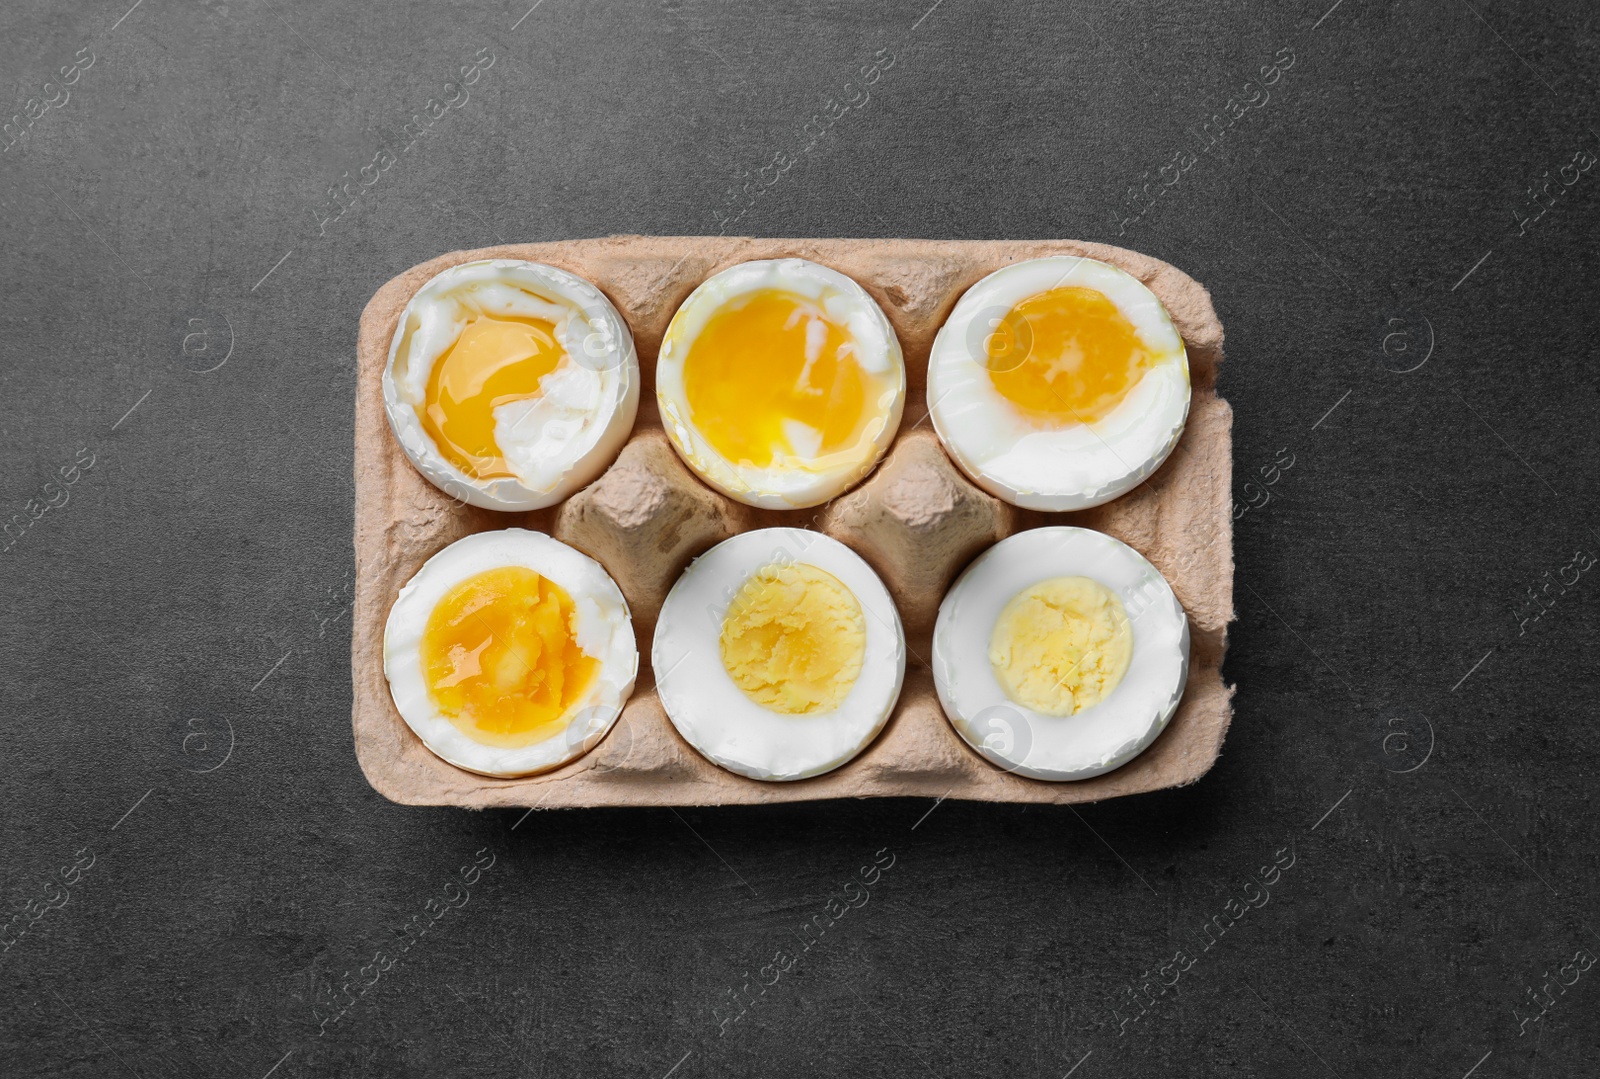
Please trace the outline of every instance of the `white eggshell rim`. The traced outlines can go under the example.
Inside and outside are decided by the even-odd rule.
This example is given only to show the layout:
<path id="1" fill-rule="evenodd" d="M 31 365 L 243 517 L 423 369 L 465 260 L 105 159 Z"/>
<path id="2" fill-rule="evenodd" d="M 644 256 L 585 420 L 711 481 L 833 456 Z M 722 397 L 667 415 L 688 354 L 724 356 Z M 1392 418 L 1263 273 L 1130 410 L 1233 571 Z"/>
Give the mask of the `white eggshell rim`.
<path id="1" fill-rule="evenodd" d="M 855 280 L 826 266 L 800 258 L 749 261 L 722 270 L 703 281 L 678 308 L 663 338 L 656 367 L 656 389 L 659 411 L 670 440 L 688 466 L 707 483 L 737 501 L 760 508 L 776 509 L 805 508 L 833 499 L 868 476 L 882 458 L 900 425 L 906 392 L 906 375 L 902 349 L 888 318 L 870 294 Z M 894 384 L 878 401 L 880 429 L 871 436 L 872 457 L 865 462 L 853 460 L 811 471 L 789 468 L 752 468 L 729 461 L 697 429 L 690 418 L 683 382 L 683 362 L 689 345 L 713 316 L 734 298 L 768 289 L 790 291 L 822 304 L 828 316 L 846 327 L 858 347 L 857 360 L 869 373 L 892 376 Z"/>
<path id="2" fill-rule="evenodd" d="M 400 591 L 387 620 L 384 637 L 384 667 L 392 699 L 405 722 L 430 751 L 455 767 L 493 777 L 527 776 L 559 767 L 591 751 L 612 727 L 633 690 L 639 663 L 629 608 L 618 586 L 598 562 L 546 534 L 513 528 L 468 535 L 433 555 Z M 487 746 L 468 737 L 435 708 L 419 658 L 423 634 L 433 610 L 452 588 L 478 573 L 510 566 L 528 567 L 561 587 L 575 600 L 579 646 L 601 663 L 594 683 L 575 707 L 575 715 L 563 732 L 522 748 Z"/>
<path id="3" fill-rule="evenodd" d="M 1152 744 L 1174 715 L 1186 686 L 1190 656 L 1190 632 L 1185 612 L 1163 575 L 1137 551 L 1109 535 L 1072 526 L 1052 526 L 1019 533 L 990 547 L 956 581 L 941 604 L 935 628 L 933 670 L 939 700 L 953 727 L 968 745 L 994 765 L 1021 776 L 1050 782 L 1089 779 L 1123 766 Z M 988 657 L 989 638 L 1001 609 L 1023 588 L 1057 576 L 1087 576 L 1119 595 L 1133 624 L 1134 650 L 1127 674 L 1107 698 L 1074 716 L 1062 717 L 1039 713 L 1012 700 L 998 681 Z"/>
<path id="4" fill-rule="evenodd" d="M 1121 269 L 1087 257 L 1058 255 L 1022 261 L 992 272 L 967 289 L 938 333 L 930 352 L 927 385 L 928 406 L 935 431 L 958 466 L 985 491 L 1022 508 L 1056 513 L 1101 506 L 1139 485 L 1162 465 L 1182 436 L 1191 400 L 1186 347 L 1163 303 L 1140 281 Z M 1058 287 L 1087 287 L 1106 295 L 1133 325 L 1148 348 L 1162 356 L 1177 356 L 1156 365 L 1111 413 L 1095 423 L 1033 434 L 1037 443 L 1056 442 L 1066 461 L 1089 452 L 1098 456 L 1092 476 L 1072 478 L 1077 469 L 1038 469 L 1066 482 L 1053 486 L 1020 476 L 979 445 L 985 428 L 1007 425 L 1019 440 L 1029 431 L 991 382 L 983 357 L 974 354 L 990 334 L 990 320 L 1029 297 Z M 1181 370 L 1181 385 L 1164 386 L 1162 380 L 1174 381 L 1169 366 Z M 963 414 L 982 413 L 983 423 L 962 422 Z M 1036 459 L 1045 444 L 1018 456 Z"/>
<path id="5" fill-rule="evenodd" d="M 657 694 L 673 726 L 696 751 L 722 768 L 758 781 L 793 781 L 825 774 L 849 762 L 867 748 L 883 729 L 897 702 L 903 685 L 906 656 L 903 628 L 892 597 L 872 568 L 849 547 L 821 533 L 797 528 L 770 528 L 743 533 L 720 543 L 692 562 L 668 594 L 657 623 L 652 652 Z M 788 562 L 810 565 L 830 573 L 855 594 L 867 628 L 862 672 L 837 710 L 809 715 L 786 715 L 766 710 L 743 693 L 728 673 L 721 659 L 719 639 L 728 608 L 747 577 L 769 564 Z M 701 586 L 723 582 L 708 603 Z M 718 699 L 738 702 L 735 707 L 718 707 Z M 817 740 L 837 729 L 840 733 L 830 740 Z"/>
<path id="6" fill-rule="evenodd" d="M 435 486 L 462 502 L 482 508 L 505 511 L 523 511 L 549 507 L 596 479 L 612 463 L 635 424 L 641 379 L 635 345 L 628 324 L 599 288 L 579 276 L 547 264 L 511 259 L 476 260 L 444 270 L 424 284 L 403 309 L 392 338 L 382 378 L 383 398 L 391 429 L 413 466 Z M 590 369 L 618 372 L 598 418 L 604 429 L 596 441 L 580 458 L 569 465 L 556 485 L 541 490 L 509 476 L 486 481 L 470 476 L 446 459 L 423 427 L 415 406 L 402 400 L 394 374 L 399 349 L 410 317 L 426 303 L 454 303 L 447 295 L 453 288 L 480 280 L 493 280 L 491 273 L 506 276 L 535 295 L 581 314 L 586 324 L 583 348 L 568 353 Z"/>

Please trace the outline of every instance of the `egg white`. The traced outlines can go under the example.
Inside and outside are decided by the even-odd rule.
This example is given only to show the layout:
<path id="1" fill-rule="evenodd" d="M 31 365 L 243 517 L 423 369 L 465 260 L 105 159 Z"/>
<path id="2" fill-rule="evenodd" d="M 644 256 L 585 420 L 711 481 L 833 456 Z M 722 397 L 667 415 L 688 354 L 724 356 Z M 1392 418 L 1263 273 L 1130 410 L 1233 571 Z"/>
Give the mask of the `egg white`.
<path id="1" fill-rule="evenodd" d="M 1136 278 L 1103 262 L 1072 256 L 1053 256 L 1011 264 L 978 281 L 962 297 L 938 333 L 930 354 L 927 388 L 930 413 L 935 429 L 954 460 L 973 481 L 995 496 L 1020 507 L 1048 511 L 1077 510 L 1099 505 L 1131 490 L 1159 468 L 1182 435 L 1191 397 L 1185 345 L 1161 302 Z M 1024 299 L 1056 288 L 1077 286 L 1102 292 L 1133 325 L 1143 344 L 1160 358 L 1110 413 L 1098 421 L 1044 430 L 1024 416 L 995 386 L 988 369 L 986 343 L 998 320 Z"/>
<path id="2" fill-rule="evenodd" d="M 656 391 L 661 415 L 671 442 L 689 466 L 709 484 L 743 504 L 772 509 L 804 508 L 828 501 L 864 478 L 877 464 L 897 431 L 904 406 L 905 374 L 901 345 L 881 308 L 855 280 L 807 259 L 790 258 L 747 262 L 725 269 L 702 282 L 677 310 L 662 341 L 656 368 Z M 878 401 L 864 401 L 864 408 L 877 415 L 869 421 L 870 452 L 866 460 L 836 453 L 837 460 L 815 458 L 818 436 L 796 423 L 785 430 L 798 454 L 775 460 L 772 467 L 759 468 L 730 461 L 701 434 L 692 422 L 684 384 L 684 361 L 693 342 L 711 318 L 738 297 L 770 289 L 787 291 L 819 304 L 829 320 L 844 328 L 856 346 L 854 358 L 866 373 L 889 380 Z"/>
<path id="3" fill-rule="evenodd" d="M 469 535 L 433 555 L 402 588 L 390 612 L 384 635 L 384 666 L 394 704 L 405 722 L 433 753 L 461 769 L 496 777 L 523 776 L 554 769 L 590 751 L 612 727 L 634 688 L 639 660 L 628 605 L 614 581 L 595 560 L 542 533 L 513 528 Z M 572 717 L 563 732 L 519 749 L 498 747 L 474 741 L 440 712 L 430 693 L 421 657 L 422 638 L 431 614 L 448 592 L 461 582 L 486 571 L 511 566 L 527 567 L 558 585 L 573 599 L 576 612 L 576 643 L 600 664 L 593 685 L 573 706 Z"/>
<path id="4" fill-rule="evenodd" d="M 706 552 L 688 567 L 667 596 L 657 623 L 652 652 L 658 697 L 676 729 L 695 750 L 725 769 L 758 780 L 783 781 L 804 779 L 831 771 L 857 756 L 881 731 L 898 700 L 905 672 L 905 645 L 901 622 L 892 598 L 873 570 L 851 549 L 824 534 L 802 529 L 772 528 L 739 534 Z M 769 711 L 746 696 L 723 666 L 719 641 L 728 608 L 749 576 L 771 564 L 808 564 L 833 575 L 854 594 L 862 610 L 866 629 L 864 659 L 858 678 L 841 704 L 831 712 L 793 715 Z"/>
<path id="5" fill-rule="evenodd" d="M 1187 681 L 1191 639 L 1186 615 L 1163 575 L 1142 556 L 1114 537 L 1087 529 L 1061 526 L 1029 530 L 1000 541 L 979 557 L 954 583 L 940 606 L 934 634 L 932 663 L 939 700 L 956 731 L 978 754 L 1007 771 L 1039 780 L 1066 781 L 1090 778 L 1126 764 L 1154 741 L 1175 713 Z M 1124 678 L 1105 699 L 1071 716 L 1054 716 L 1034 711 L 1008 697 L 989 660 L 989 646 L 997 616 L 1018 592 L 1041 581 L 1060 576 L 1085 576 L 1098 582 L 1121 598 L 1131 623 L 1134 653 Z"/>
<path id="6" fill-rule="evenodd" d="M 498 259 L 466 263 L 441 272 L 418 290 L 400 316 L 383 376 L 383 395 L 391 428 L 411 462 L 425 477 L 456 499 L 482 508 L 515 511 L 551 506 L 595 479 L 617 455 L 634 424 L 641 380 L 632 335 L 619 313 L 599 289 L 573 274 L 548 265 L 518 260 Z M 484 480 L 466 473 L 442 455 L 420 421 L 429 378 L 435 363 L 457 340 L 475 310 L 494 315 L 541 318 L 550 321 L 566 354 L 557 368 L 540 379 L 540 392 L 534 399 L 501 405 L 495 412 L 495 440 L 515 476 Z"/>

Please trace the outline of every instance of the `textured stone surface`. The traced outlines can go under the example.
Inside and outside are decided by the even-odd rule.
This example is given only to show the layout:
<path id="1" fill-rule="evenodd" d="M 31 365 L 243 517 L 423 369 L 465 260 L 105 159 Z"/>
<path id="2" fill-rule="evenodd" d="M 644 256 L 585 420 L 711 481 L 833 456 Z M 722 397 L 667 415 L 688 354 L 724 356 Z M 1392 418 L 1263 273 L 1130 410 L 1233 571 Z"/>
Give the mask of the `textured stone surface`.
<path id="1" fill-rule="evenodd" d="M 1216 760 L 1231 713 L 1220 671 L 1232 609 L 1230 409 L 1214 392 L 1223 334 L 1205 289 L 1182 272 L 1134 251 L 1071 241 L 994 242 L 613 237 L 453 252 L 412 268 L 379 289 L 361 317 L 356 408 L 356 591 L 352 655 L 355 741 L 363 770 L 378 791 L 402 803 L 489 806 L 705 805 L 924 794 L 980 800 L 1075 803 L 1191 783 Z M 1167 306 L 1189 349 L 1194 390 L 1189 427 L 1169 461 L 1142 487 L 1106 506 L 1074 515 L 1018 511 L 978 491 L 948 460 L 926 420 L 925 374 L 933 336 L 964 287 L 1012 260 L 1062 253 L 1088 255 L 1117 265 L 1145 281 Z M 1057 785 L 1021 778 L 989 766 L 968 749 L 945 720 L 934 695 L 927 662 L 935 613 L 947 583 L 978 552 L 1014 530 L 1053 523 L 1085 524 L 1128 541 L 1161 569 L 1193 616 L 1194 652 L 1185 700 L 1157 743 L 1127 766 L 1093 780 Z M 525 515 L 486 514 L 428 500 L 383 419 L 379 379 L 399 313 L 420 284 L 450 265 L 490 256 L 549 262 L 593 281 L 615 301 L 637 339 L 645 386 L 634 435 L 611 469 L 561 506 Z M 654 699 L 648 661 L 653 624 L 667 590 L 690 558 L 736 531 L 778 525 L 816 526 L 855 548 L 880 572 L 901 610 L 908 636 L 908 679 L 899 704 L 880 738 L 856 760 L 823 777 L 787 784 L 759 783 L 719 769 L 683 744 Z M 515 524 L 543 529 L 593 555 L 611 571 L 634 610 L 642 663 L 639 686 L 614 737 L 625 746 L 599 749 L 555 772 L 515 781 L 469 776 L 433 756 L 405 726 L 389 698 L 381 664 L 382 625 L 393 597 L 421 561 L 463 532 Z M 762 511 L 738 505 L 702 484 L 679 462 L 662 434 L 653 391 L 654 353 L 678 302 L 707 274 L 742 260 L 788 256 L 812 258 L 858 279 L 885 309 L 905 351 L 909 391 L 903 423 L 883 464 L 857 488 L 817 511 Z M 434 508 L 391 525 L 385 515 L 420 503 Z"/>
<path id="2" fill-rule="evenodd" d="M 96 59 L 0 161 L 0 517 L 43 515 L 0 540 L 0 1075 L 57 1079 L 565 1077 L 1038 1077 L 1569 1079 L 1600 1074 L 1600 968 L 1526 1003 L 1582 947 L 1598 956 L 1595 778 L 1600 772 L 1600 576 L 1562 574 L 1578 548 L 1597 555 L 1600 173 L 1560 169 L 1594 141 L 1596 11 L 1587 0 L 1449 3 L 934 0 L 543 0 L 325 0 L 10 0 L 0 6 L 8 123 L 86 46 Z M 367 783 L 351 735 L 354 327 L 376 288 L 410 266 L 453 249 L 609 235 L 717 233 L 971 238 L 1084 237 L 1143 250 L 1205 282 L 1228 334 L 1217 387 L 1233 408 L 1235 608 L 1223 670 L 1235 718 L 1212 771 L 1188 786 L 1074 806 L 962 801 L 933 781 L 919 796 L 756 806 L 474 811 L 393 804 Z M 497 61 L 409 150 L 403 130 L 483 46 Z M 444 508 L 421 482 L 380 517 L 409 546 Z M 867 268 L 886 310 L 938 321 L 891 258 Z M 648 296 L 677 255 L 609 269 L 618 300 Z M 958 779 L 971 754 L 926 742 L 901 764 Z M 626 786 L 655 780 L 607 766 L 626 724 L 596 751 L 593 780 Z M 1297 860 L 1264 894 L 1252 881 L 1291 843 Z M 360 173 L 387 142 L 399 158 L 368 188 Z M 883 47 L 897 62 L 869 86 L 861 73 Z M 1195 960 L 1174 987 L 1169 962 L 1180 947 Z M 1271 86 L 1245 85 L 1288 52 Z"/>

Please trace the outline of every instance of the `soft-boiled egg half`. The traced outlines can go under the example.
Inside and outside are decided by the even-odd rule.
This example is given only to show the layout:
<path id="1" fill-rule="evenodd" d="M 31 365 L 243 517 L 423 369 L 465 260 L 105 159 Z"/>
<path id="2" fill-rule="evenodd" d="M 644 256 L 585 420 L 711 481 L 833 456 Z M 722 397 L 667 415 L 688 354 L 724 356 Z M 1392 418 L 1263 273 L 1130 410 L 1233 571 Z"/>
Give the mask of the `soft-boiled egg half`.
<path id="1" fill-rule="evenodd" d="M 763 508 L 784 509 L 814 506 L 835 497 L 871 472 L 898 428 L 904 402 L 905 370 L 899 341 L 881 309 L 858 283 L 835 270 L 798 258 L 746 262 L 719 272 L 698 286 L 673 316 L 659 351 L 655 384 L 660 410 L 669 438 L 688 465 L 709 484 L 738 501 Z"/>
<path id="2" fill-rule="evenodd" d="M 1017 506 L 1044 511 L 1079 510 L 1104 503 L 1134 488 L 1158 468 L 1178 442 L 1187 417 L 1191 390 L 1185 346 L 1164 306 L 1138 279 L 1115 267 L 1088 258 L 1056 256 L 1015 263 L 984 277 L 964 294 L 937 335 L 930 356 L 927 387 L 929 410 L 936 430 L 955 461 L 983 489 Z"/>
<path id="3" fill-rule="evenodd" d="M 1186 614 L 1160 572 L 1132 548 L 1108 535 L 1077 527 L 1047 527 L 1020 533 L 999 542 L 975 560 L 950 589 L 940 607 L 933 640 L 933 667 L 938 698 L 956 730 L 979 754 L 1006 771 L 1041 780 L 1080 780 L 1123 766 L 1152 743 L 1175 713 L 1187 680 L 1190 640 Z"/>
<path id="4" fill-rule="evenodd" d="M 696 558 L 669 592 L 656 627 L 652 655 L 658 697 L 677 731 L 701 754 L 730 771 L 758 780 L 798 780 L 828 772 L 857 756 L 881 731 L 898 699 L 904 675 L 905 645 L 899 614 L 883 583 L 860 556 L 827 535 L 803 529 L 775 528 L 743 532 Z"/>
<path id="5" fill-rule="evenodd" d="M 383 394 L 391 427 L 413 465 L 439 488 L 469 504 L 497 510 L 527 510 L 553 505 L 596 478 L 621 450 L 636 417 L 640 381 L 635 347 L 627 324 L 599 289 L 575 275 L 551 266 L 518 260 L 497 259 L 466 263 L 444 271 L 422 286 L 402 312 L 383 377 Z"/>
<path id="6" fill-rule="evenodd" d="M 394 703 L 406 723 L 431 751 L 455 766 L 490 776 L 523 776 L 555 768 L 591 750 L 610 729 L 634 688 L 638 659 L 629 608 L 617 585 L 597 562 L 547 535 L 518 528 L 471 534 L 432 556 L 401 590 L 388 618 L 384 639 L 384 665 Z"/>

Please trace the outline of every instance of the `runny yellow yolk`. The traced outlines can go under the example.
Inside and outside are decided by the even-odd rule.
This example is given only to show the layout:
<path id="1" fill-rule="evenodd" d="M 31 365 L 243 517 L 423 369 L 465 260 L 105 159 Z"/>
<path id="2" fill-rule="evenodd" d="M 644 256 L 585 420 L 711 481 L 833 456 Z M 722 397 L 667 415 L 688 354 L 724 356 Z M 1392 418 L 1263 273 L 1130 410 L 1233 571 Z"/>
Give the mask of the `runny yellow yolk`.
<path id="1" fill-rule="evenodd" d="M 566 354 L 555 334 L 554 323 L 538 319 L 503 318 L 479 315 L 469 321 L 456 341 L 433 365 L 426 389 L 422 425 L 444 457 L 467 474 L 482 479 L 513 476 L 495 436 L 495 407 L 537 397 L 541 378 L 555 369 Z"/>
<path id="2" fill-rule="evenodd" d="M 1105 417 L 1121 402 L 1156 361 L 1132 324 L 1102 292 L 1080 287 L 1061 287 L 1031 296 L 1012 307 L 986 341 L 987 366 L 995 388 L 1033 421 L 1050 427 L 1093 422 Z"/>
<path id="3" fill-rule="evenodd" d="M 526 567 L 504 567 L 483 572 L 456 585 L 434 608 L 423 633 L 421 653 L 425 679 L 436 707 L 461 731 L 476 742 L 509 749 L 530 745 L 561 732 L 575 703 L 583 698 L 597 676 L 599 661 L 583 652 L 576 640 L 576 609 L 568 592 Z"/>
<path id="4" fill-rule="evenodd" d="M 878 390 L 855 358 L 856 345 L 844 327 L 828 320 L 818 304 L 784 291 L 770 288 L 739 299 L 710 317 L 691 342 L 683 366 L 685 393 L 692 423 L 721 455 L 735 464 L 769 468 L 776 457 L 795 455 L 811 459 L 843 451 L 870 441 L 865 412 L 867 395 Z"/>
<path id="5" fill-rule="evenodd" d="M 1012 597 L 995 620 L 988 655 L 998 681 L 1011 699 L 1034 711 L 1053 716 L 1071 716 L 1105 699 L 1124 678 L 1132 658 L 1133 633 L 1121 598 L 1097 582 L 1082 576 L 1050 578 L 1032 585 Z"/>
<path id="6" fill-rule="evenodd" d="M 732 680 L 755 703 L 778 714 L 801 715 L 833 711 L 846 699 L 860 673 L 865 655 L 866 627 L 860 604 L 848 587 L 824 570 L 802 564 L 766 566 L 747 578 L 727 610 L 719 640 L 722 660 Z"/>

